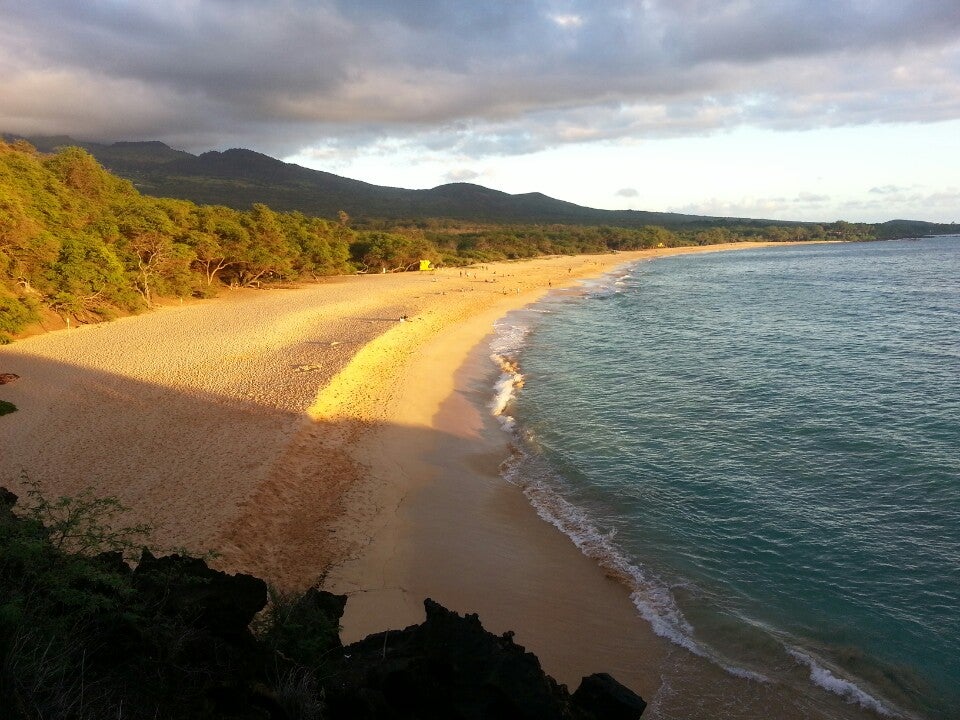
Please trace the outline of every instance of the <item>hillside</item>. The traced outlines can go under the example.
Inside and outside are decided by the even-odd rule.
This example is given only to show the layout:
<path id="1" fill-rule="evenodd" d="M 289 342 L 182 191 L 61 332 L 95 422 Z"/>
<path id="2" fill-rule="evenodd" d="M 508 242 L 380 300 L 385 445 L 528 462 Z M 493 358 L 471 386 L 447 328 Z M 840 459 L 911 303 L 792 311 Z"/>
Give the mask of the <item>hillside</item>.
<path id="1" fill-rule="evenodd" d="M 470 183 L 450 183 L 422 191 L 377 185 L 285 162 L 251 150 L 235 149 L 205 152 L 199 155 L 173 149 L 159 141 L 99 143 L 77 141 L 68 136 L 23 137 L 41 152 L 52 152 L 67 146 L 80 146 L 93 155 L 106 169 L 130 181 L 145 195 L 174 198 L 244 210 L 258 202 L 280 211 L 298 211 L 315 217 L 336 218 L 341 210 L 360 222 L 439 219 L 470 223 L 507 224 L 554 224 L 632 228 L 651 226 L 688 230 L 810 226 L 814 223 L 720 217 L 631 210 L 605 210 L 586 207 L 538 193 L 511 194 Z M 913 220 L 897 220 L 875 225 L 874 238 L 883 239 L 954 233 L 957 226 Z M 8 141 L 19 137 L 3 135 Z"/>
<path id="2" fill-rule="evenodd" d="M 160 297 L 212 296 L 223 286 L 259 287 L 264 283 L 348 272 L 392 272 L 418 267 L 423 259 L 448 266 L 556 254 L 604 253 L 617 250 L 720 243 L 751 239 L 817 239 L 848 231 L 848 238 L 867 237 L 868 228 L 788 228 L 766 227 L 670 230 L 662 227 L 620 228 L 571 224 L 484 225 L 421 219 L 411 223 L 352 225 L 347 217 L 329 220 L 296 211 L 279 211 L 257 201 L 245 210 L 141 194 L 131 182 L 105 170 L 88 151 L 71 145 L 53 154 L 42 154 L 26 142 L 0 143 L 0 343 L 52 312 L 66 322 L 91 322 L 151 306 Z M 132 143 L 108 148 L 127 167 L 170 166 L 201 185 L 211 182 L 210 175 L 188 175 L 192 172 L 218 173 L 227 178 L 242 170 L 261 179 L 247 183 L 248 199 L 267 196 L 273 182 L 288 187 L 330 180 L 340 199 L 350 199 L 343 187 L 350 184 L 360 192 L 373 186 L 307 170 L 244 150 L 189 156 L 158 143 Z M 491 212 L 505 203 L 541 202 L 540 196 L 511 196 L 476 186 L 449 186 L 435 196 L 435 202 L 457 207 L 464 193 Z M 380 187 L 388 194 L 409 192 Z"/>
<path id="3" fill-rule="evenodd" d="M 90 152 L 105 168 L 133 182 L 144 195 L 185 199 L 198 203 L 222 205 L 244 210 L 254 203 L 264 203 L 280 211 L 296 210 L 319 217 L 336 217 L 341 209 L 357 219 L 381 219 L 444 218 L 462 221 L 490 223 L 538 223 L 592 225 L 690 227 L 732 223 L 743 224 L 744 220 L 631 210 L 613 211 L 594 209 L 555 199 L 541 193 L 511 194 L 468 183 L 451 183 L 423 191 L 375 185 L 288 163 L 245 149 L 205 152 L 198 156 L 171 148 L 157 141 L 104 144 L 76 141 L 66 136 L 24 138 L 43 153 L 74 144 Z M 772 221 L 747 221 L 768 224 Z"/>
<path id="4" fill-rule="evenodd" d="M 262 283 L 354 271 L 389 272 L 418 267 L 421 259 L 450 266 L 553 254 L 577 254 L 744 241 L 864 240 L 957 232 L 955 226 L 899 220 L 885 225 L 788 223 L 590 209 L 535 193 L 512 195 L 464 182 L 421 191 L 382 187 L 292 165 L 249 150 L 212 151 L 196 157 L 158 142 L 91 145 L 89 150 L 70 145 L 46 155 L 24 141 L 0 142 L 0 343 L 52 310 L 66 321 L 87 322 L 151 306 L 157 297 L 209 296 L 225 285 L 259 287 Z M 97 152 L 117 173 L 106 171 L 91 152 Z M 45 144 L 59 147 L 70 138 L 47 138 Z"/>

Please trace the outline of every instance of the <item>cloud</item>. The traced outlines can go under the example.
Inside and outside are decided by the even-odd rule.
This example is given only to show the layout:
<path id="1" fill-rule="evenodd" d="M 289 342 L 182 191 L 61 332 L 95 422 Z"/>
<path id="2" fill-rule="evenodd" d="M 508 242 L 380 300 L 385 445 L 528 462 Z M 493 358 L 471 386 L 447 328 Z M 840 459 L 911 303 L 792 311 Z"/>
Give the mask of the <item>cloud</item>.
<path id="1" fill-rule="evenodd" d="M 553 22 L 562 27 L 574 28 L 582 26 L 584 21 L 582 16 L 574 14 L 557 14 L 548 16 Z"/>
<path id="2" fill-rule="evenodd" d="M 825 221 L 836 219 L 826 215 L 832 208 L 837 199 L 824 194 L 808 192 L 800 192 L 792 196 L 743 197 L 736 199 L 727 199 L 711 198 L 679 206 L 667 208 L 669 212 L 728 217 L 743 217 L 791 220 L 803 219 Z"/>
<path id="3" fill-rule="evenodd" d="M 795 0 L 666 0 L 591 2 L 584 0 L 489 0 L 473 3 L 445 0 L 399 3 L 386 0 L 286 0 L 267 4 L 250 0 L 180 0 L 162 5 L 108 0 L 76 2 L 0 0 L 0 129 L 14 132 L 70 133 L 86 139 L 161 139 L 192 150 L 241 145 L 281 155 L 312 147 L 370 146 L 387 137 L 428 148 L 444 144 L 462 157 L 525 153 L 559 145 L 637 138 L 700 135 L 742 125 L 789 129 L 890 122 L 930 122 L 960 117 L 960 16 L 955 1 L 843 0 L 810 4 Z"/>
<path id="4" fill-rule="evenodd" d="M 778 220 L 804 220 L 816 222 L 831 222 L 839 218 L 863 218 L 871 223 L 895 219 L 917 219 L 941 222 L 960 220 L 960 188 L 945 188 L 933 190 L 928 188 L 900 188 L 888 186 L 884 188 L 873 188 L 865 195 L 843 198 L 805 192 L 787 196 L 743 197 L 736 199 L 710 198 L 687 204 L 668 208 L 670 212 L 729 217 L 764 218 Z"/>
<path id="5" fill-rule="evenodd" d="M 616 191 L 615 196 L 619 197 L 630 198 L 635 198 L 639 196 L 639 192 L 634 188 L 622 188 Z"/>
<path id="6" fill-rule="evenodd" d="M 908 188 L 896 185 L 886 185 L 882 186 L 871 187 L 868 192 L 871 194 L 882 195 L 898 195 L 908 190 Z"/>
<path id="7" fill-rule="evenodd" d="M 445 174 L 445 179 L 449 182 L 469 182 L 477 179 L 481 177 L 482 173 L 477 172 L 467 168 L 459 168 L 450 171 Z"/>
<path id="8" fill-rule="evenodd" d="M 918 219 L 945 223 L 960 222 L 960 187 L 949 187 L 933 190 L 929 188 L 915 187 L 913 188 L 902 188 L 891 193 L 883 193 L 878 197 L 865 196 L 848 200 L 838 207 L 845 216 L 866 216 L 881 220 L 900 219 Z"/>

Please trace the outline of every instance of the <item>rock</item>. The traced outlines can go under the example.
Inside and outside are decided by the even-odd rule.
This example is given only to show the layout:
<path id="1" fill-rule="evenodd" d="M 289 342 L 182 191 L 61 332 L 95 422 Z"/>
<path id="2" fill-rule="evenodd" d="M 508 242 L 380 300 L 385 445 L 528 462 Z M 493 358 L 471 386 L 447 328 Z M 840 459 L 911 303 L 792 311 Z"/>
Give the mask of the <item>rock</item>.
<path id="1" fill-rule="evenodd" d="M 179 617 L 197 629 L 206 630 L 222 638 L 232 640 L 250 639 L 249 626 L 255 614 L 265 607 L 267 600 L 267 588 L 265 582 L 258 578 L 243 574 L 231 575 L 209 568 L 203 560 L 177 555 L 158 558 L 145 549 L 134 573 L 134 584 L 142 591 L 156 595 L 162 606 L 164 614 Z"/>
<path id="2" fill-rule="evenodd" d="M 603 720 L 610 718 L 637 718 L 643 709 L 643 701 L 608 676 L 590 676 L 581 695 L 582 703 L 574 702 L 566 688 L 544 673 L 536 657 L 514 642 L 512 632 L 498 637 L 484 630 L 477 615 L 460 616 L 429 599 L 425 601 L 426 621 L 420 625 L 370 636 L 345 648 L 342 666 L 327 690 L 328 718 L 380 719 L 447 718 L 454 720 L 480 720 L 488 718 L 505 718 L 523 720 Z M 603 714 L 609 709 L 614 715 Z"/>
<path id="3" fill-rule="evenodd" d="M 597 673 L 583 678 L 580 685 L 571 698 L 573 703 L 594 717 L 609 720 L 637 720 L 645 710 L 646 704 L 641 697 L 621 684 L 607 673 Z"/>
<path id="4" fill-rule="evenodd" d="M 13 373 L 0 373 L 0 385 L 7 384 L 16 380 L 19 379 L 20 376 Z"/>
<path id="5" fill-rule="evenodd" d="M 344 611 L 347 601 L 347 595 L 337 595 L 315 588 L 310 588 L 295 605 L 291 613 L 290 619 L 301 626 L 311 628 L 327 625 L 331 629 L 330 642 L 330 650 L 341 650 L 342 644 L 339 635 L 339 623 Z"/>
<path id="6" fill-rule="evenodd" d="M 291 606 L 281 600 L 278 606 L 271 609 L 267 625 L 261 637 L 268 645 L 293 663 L 325 672 L 327 668 L 341 659 L 342 645 L 339 635 L 340 628 L 339 623 L 347 600 L 346 596 L 335 595 L 312 587 Z"/>
<path id="7" fill-rule="evenodd" d="M 17 520 L 13 509 L 18 500 L 16 495 L 3 487 L 0 487 L 0 525 L 14 524 Z"/>
<path id="8" fill-rule="evenodd" d="M 6 507 L 11 508 L 18 502 L 18 496 L 11 492 L 6 487 L 0 487 L 0 507 Z"/>
<path id="9" fill-rule="evenodd" d="M 150 709 L 150 717 L 249 720 L 290 720 L 297 717 L 316 717 L 321 707 L 324 720 L 487 720 L 637 720 L 645 708 L 643 700 L 605 673 L 585 677 L 575 694 L 544 673 L 536 657 L 515 643 L 511 632 L 498 636 L 485 631 L 477 615 L 459 615 L 430 600 L 425 600 L 426 621 L 405 629 L 377 634 L 344 648 L 337 633 L 347 598 L 311 588 L 295 604 L 278 606 L 277 621 L 256 638 L 248 626 L 267 601 L 266 583 L 246 574 L 231 575 L 209 568 L 203 560 L 175 555 L 158 558 L 145 549 L 136 568 L 132 571 L 118 552 L 70 558 L 50 547 L 41 560 L 56 569 L 58 562 L 70 562 L 70 574 L 8 561 L 4 565 L 4 588 L 27 587 L 47 613 L 66 615 L 67 622 L 41 623 L 42 629 L 78 626 L 83 632 L 67 639 L 65 647 L 82 671 L 69 670 L 67 680 L 103 688 L 104 710 L 97 717 L 114 717 L 138 705 Z M 0 542 L 26 538 L 35 545 L 36 521 L 13 513 L 16 495 L 0 487 Z M 70 594 L 85 599 L 81 607 L 60 601 L 68 574 Z M 46 652 L 57 638 L 41 637 L 35 652 Z M 27 720 L 29 713 L 14 709 L 13 720 Z M 11 705 L 0 686 L 0 708 Z M 19 522 L 30 532 L 17 532 Z M 62 688 L 63 678 L 52 678 Z"/>
<path id="10" fill-rule="evenodd" d="M 121 576 L 125 576 L 131 574 L 132 570 L 125 560 L 122 552 L 118 551 L 101 552 L 91 558 L 91 562 L 108 571 Z"/>

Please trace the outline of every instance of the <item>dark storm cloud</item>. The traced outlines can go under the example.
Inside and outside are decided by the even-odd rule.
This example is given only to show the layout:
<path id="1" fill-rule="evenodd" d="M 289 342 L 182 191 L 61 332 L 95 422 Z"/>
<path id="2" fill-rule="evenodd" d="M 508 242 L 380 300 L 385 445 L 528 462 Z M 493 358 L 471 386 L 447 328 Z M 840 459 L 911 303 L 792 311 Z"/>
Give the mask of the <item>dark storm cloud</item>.
<path id="1" fill-rule="evenodd" d="M 922 0 L 907 3 L 888 0 L 794 0 L 735 2 L 716 2 L 712 0 L 680 0 L 661 4 L 675 32 L 674 41 L 682 57 L 695 62 L 725 60 L 735 63 L 749 63 L 777 57 L 805 57 L 833 51 L 865 51 L 880 49 L 886 52 L 898 52 L 908 47 L 955 40 L 960 18 L 956 0 Z"/>
<path id="2" fill-rule="evenodd" d="M 93 139 L 161 138 L 191 149 L 237 144 L 279 153 L 332 142 L 361 145 L 379 137 L 397 136 L 428 145 L 450 147 L 465 156 L 525 152 L 556 144 L 632 137 L 697 134 L 742 124 L 787 128 L 879 122 L 930 121 L 960 117 L 960 7 L 955 0 L 929 0 L 907 3 L 896 0 L 642 0 L 598 3 L 581 0 L 394 1 L 382 0 L 177 0 L 165 4 L 114 0 L 0 0 L 0 129 L 21 132 L 66 132 Z"/>

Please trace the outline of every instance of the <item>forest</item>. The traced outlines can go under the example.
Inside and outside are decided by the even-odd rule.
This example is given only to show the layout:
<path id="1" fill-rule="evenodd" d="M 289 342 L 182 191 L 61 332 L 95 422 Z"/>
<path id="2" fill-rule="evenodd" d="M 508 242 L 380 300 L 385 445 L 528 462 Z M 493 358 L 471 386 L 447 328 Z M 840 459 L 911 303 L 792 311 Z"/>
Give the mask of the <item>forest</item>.
<path id="1" fill-rule="evenodd" d="M 25 141 L 0 142 L 0 342 L 5 342 L 49 311 L 68 321 L 93 322 L 148 308 L 162 298 L 210 297 L 229 287 L 254 287 L 353 272 L 396 272 L 416 268 L 422 258 L 439 267 L 546 255 L 596 253 L 657 247 L 757 240 L 873 239 L 875 227 L 839 222 L 827 225 L 787 224 L 780 226 L 696 226 L 674 229 L 652 226 L 633 228 L 568 225 L 494 225 L 439 219 L 353 221 L 344 211 L 336 218 L 311 217 L 297 211 L 278 212 L 259 202 L 246 210 L 143 195 L 128 181 L 107 172 L 88 151 L 73 146 L 45 155 Z"/>

